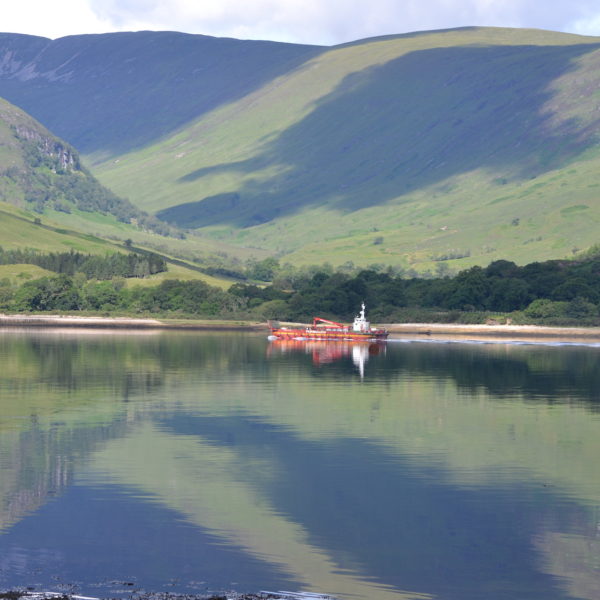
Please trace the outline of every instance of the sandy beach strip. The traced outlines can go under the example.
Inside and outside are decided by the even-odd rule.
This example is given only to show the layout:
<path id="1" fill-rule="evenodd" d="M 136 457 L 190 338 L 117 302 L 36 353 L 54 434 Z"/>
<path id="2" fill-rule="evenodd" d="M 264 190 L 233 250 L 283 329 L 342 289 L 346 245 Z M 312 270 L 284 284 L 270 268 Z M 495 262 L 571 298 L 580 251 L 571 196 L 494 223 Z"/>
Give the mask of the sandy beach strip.
<path id="1" fill-rule="evenodd" d="M 403 323 L 401 324 L 388 324 L 381 326 L 388 330 L 393 338 L 406 337 L 453 339 L 501 340 L 506 341 L 512 340 L 519 341 L 547 341 L 552 339 L 567 342 L 580 342 L 584 340 L 591 343 L 600 341 L 600 327 L 557 327 L 526 325 L 484 325 L 413 323 Z"/>
<path id="2" fill-rule="evenodd" d="M 6 327 L 57 328 L 117 329 L 176 330 L 206 330 L 229 331 L 269 331 L 266 323 L 240 321 L 186 320 L 118 317 L 83 316 L 65 315 L 12 315 L 0 314 L 0 328 Z"/>
<path id="3" fill-rule="evenodd" d="M 133 330 L 186 330 L 209 331 L 244 331 L 269 332 L 267 323 L 243 321 L 176 319 L 166 319 L 63 315 L 28 315 L 20 314 L 12 315 L 0 314 L 0 328 L 10 327 L 31 328 L 68 328 Z M 391 338 L 426 338 L 457 339 L 539 341 L 548 340 L 600 342 L 600 327 L 552 327 L 528 325 L 479 325 L 424 323 L 392 323 L 380 325 L 389 331 Z M 299 323 L 285 323 L 289 326 L 304 327 Z"/>

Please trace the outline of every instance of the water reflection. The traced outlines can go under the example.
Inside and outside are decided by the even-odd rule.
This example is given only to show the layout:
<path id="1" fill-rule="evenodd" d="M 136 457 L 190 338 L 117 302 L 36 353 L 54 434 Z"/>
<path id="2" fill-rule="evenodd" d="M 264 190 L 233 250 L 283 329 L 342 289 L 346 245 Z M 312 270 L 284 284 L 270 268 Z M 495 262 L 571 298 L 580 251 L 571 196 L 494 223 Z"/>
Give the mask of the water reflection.
<path id="1" fill-rule="evenodd" d="M 272 359 L 278 355 L 285 355 L 289 353 L 300 353 L 312 356 L 313 365 L 318 366 L 325 365 L 350 357 L 362 380 L 365 374 L 365 365 L 371 356 L 385 355 L 387 346 L 384 341 L 380 343 L 374 342 L 322 341 L 293 339 L 287 340 L 270 340 L 267 351 L 267 356 Z"/>
<path id="2" fill-rule="evenodd" d="M 447 344 L 449 343 L 430 343 L 396 344 L 402 347 L 390 354 L 394 369 L 424 376 L 440 377 L 440 373 L 452 378 L 463 392 L 476 393 L 481 390 L 493 397 L 503 399 L 519 395 L 529 401 L 560 402 L 580 401 L 597 409 L 600 399 L 600 348 L 575 346 L 537 346 L 508 343 L 487 344 L 465 343 Z"/>
<path id="3" fill-rule="evenodd" d="M 103 335 L 0 334 L 0 586 L 30 583 L 22 579 L 35 568 L 38 582 L 66 573 L 85 584 L 109 573 L 156 587 L 175 577 L 190 591 L 196 579 L 217 590 L 237 581 L 245 591 L 277 586 L 368 599 L 437 597 L 445 599 L 527 597 L 537 599 L 594 598 L 599 582 L 597 566 L 598 533 L 600 421 L 596 411 L 597 349 L 419 344 L 270 344 L 260 336 L 191 334 Z M 160 559 L 160 538 L 174 560 Z M 137 572 L 118 575 L 124 563 Z M 98 553 L 91 567 L 89 553 Z"/>
<path id="4" fill-rule="evenodd" d="M 337 594 L 362 598 L 419 598 L 425 595 L 407 593 L 363 580 L 360 576 L 340 570 L 341 566 L 322 548 L 309 542 L 308 532 L 298 523 L 282 514 L 268 499 L 267 488 L 251 483 L 243 471 L 260 471 L 260 481 L 276 477 L 278 465 L 264 459 L 257 464 L 233 449 L 210 444 L 200 436 L 173 435 L 147 425 L 119 443 L 113 443 L 103 452 L 97 454 L 90 475 L 93 479 L 95 469 L 122 485 L 134 486 L 157 501 L 175 510 L 188 520 L 269 563 L 274 568 L 303 583 L 306 589 L 314 591 L 335 590 Z M 170 486 L 165 487 L 164 482 L 156 478 L 157 467 L 160 472 L 169 473 Z M 310 581 L 303 581 L 306 574 L 310 574 Z"/>
<path id="5" fill-rule="evenodd" d="M 548 531 L 541 534 L 537 541 L 537 546 L 543 557 L 544 569 L 560 577 L 564 588 L 571 597 L 589 600 L 597 600 L 600 596 L 600 578 L 598 574 L 600 567 L 600 537 L 597 532 L 592 531 L 583 533 L 562 533 L 554 531 Z"/>

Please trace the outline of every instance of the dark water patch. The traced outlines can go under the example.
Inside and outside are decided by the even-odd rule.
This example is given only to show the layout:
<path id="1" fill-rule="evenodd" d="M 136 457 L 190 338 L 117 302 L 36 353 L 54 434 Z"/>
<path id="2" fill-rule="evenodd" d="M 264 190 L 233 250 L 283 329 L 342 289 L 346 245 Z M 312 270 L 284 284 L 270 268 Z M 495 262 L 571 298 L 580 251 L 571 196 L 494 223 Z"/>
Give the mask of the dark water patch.
<path id="1" fill-rule="evenodd" d="M 482 389 L 493 398 L 506 399 L 521 395 L 527 402 L 560 403 L 579 403 L 597 411 L 600 403 L 600 349 L 580 347 L 535 347 L 515 346 L 508 350 L 500 345 L 454 345 L 432 344 L 419 348 L 393 347 L 388 350 L 386 369 L 397 369 L 418 375 L 445 376 L 453 379 L 463 392 L 473 394 Z"/>
<path id="2" fill-rule="evenodd" d="M 401 342 L 393 340 L 387 344 L 385 355 L 370 358 L 366 365 L 363 386 L 378 386 L 385 382 L 392 384 L 408 377 L 431 378 L 438 380 L 453 380 L 465 397 L 484 391 L 492 399 L 506 400 L 520 397 L 528 403 L 578 404 L 596 412 L 600 407 L 600 348 L 580 345 L 544 345 L 446 342 L 437 340 Z M 309 367 L 310 357 L 301 353 L 285 357 L 289 361 L 296 360 L 299 365 L 303 364 L 314 376 L 328 379 L 349 380 L 357 371 L 350 360 L 340 360 L 319 368 Z"/>
<path id="3" fill-rule="evenodd" d="M 85 595 L 115 596 L 115 588 L 124 588 L 123 582 L 133 582 L 136 588 L 157 592 L 206 593 L 217 590 L 251 591 L 261 589 L 300 589 L 299 583 L 278 572 L 276 568 L 253 558 L 231 544 L 227 545 L 204 530 L 187 522 L 179 515 L 126 489 L 111 488 L 89 488 L 75 484 L 60 498 L 48 503 L 27 519 L 18 523 L 0 537 L 0 588 L 16 588 L 34 585 L 50 589 L 60 583 L 76 586 L 78 593 Z"/>

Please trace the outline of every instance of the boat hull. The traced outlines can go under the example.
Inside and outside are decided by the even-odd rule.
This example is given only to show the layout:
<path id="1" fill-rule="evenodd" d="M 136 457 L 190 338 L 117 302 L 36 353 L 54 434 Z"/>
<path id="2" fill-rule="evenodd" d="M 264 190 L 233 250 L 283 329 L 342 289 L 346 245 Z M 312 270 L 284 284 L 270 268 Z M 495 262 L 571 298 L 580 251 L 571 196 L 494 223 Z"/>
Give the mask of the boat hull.
<path id="1" fill-rule="evenodd" d="M 305 340 L 342 341 L 385 341 L 389 335 L 387 331 L 383 330 L 375 330 L 368 332 L 340 331 L 330 330 L 300 329 L 272 328 L 271 335 L 277 339 L 290 340 L 296 340 L 300 339 Z"/>

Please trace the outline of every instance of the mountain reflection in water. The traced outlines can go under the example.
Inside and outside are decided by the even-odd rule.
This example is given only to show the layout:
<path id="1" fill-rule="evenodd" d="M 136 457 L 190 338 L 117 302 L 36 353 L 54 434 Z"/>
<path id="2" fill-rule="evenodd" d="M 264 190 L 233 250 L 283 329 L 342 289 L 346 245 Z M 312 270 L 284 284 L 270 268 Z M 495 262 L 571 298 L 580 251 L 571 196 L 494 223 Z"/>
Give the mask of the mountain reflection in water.
<path id="1" fill-rule="evenodd" d="M 600 419 L 597 409 L 600 349 L 433 344 L 272 344 L 259 335 L 178 333 L 155 335 L 0 332 L 0 587 L 53 584 L 59 580 L 76 584 L 81 594 L 120 596 L 110 581 L 133 581 L 146 589 L 178 591 L 288 589 L 330 593 L 342 599 L 383 600 L 434 597 L 444 600 L 525 598 L 551 600 L 599 597 L 598 558 Z"/>

